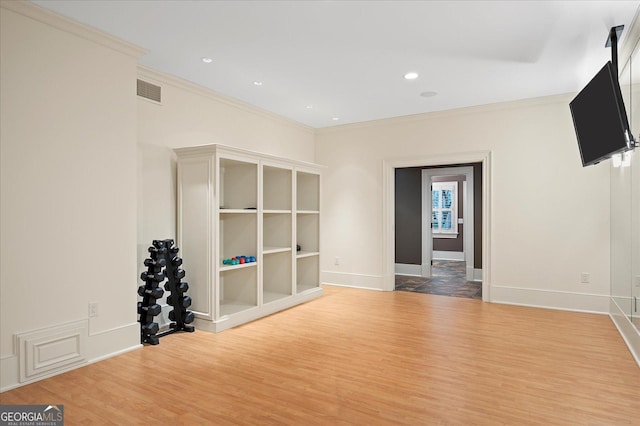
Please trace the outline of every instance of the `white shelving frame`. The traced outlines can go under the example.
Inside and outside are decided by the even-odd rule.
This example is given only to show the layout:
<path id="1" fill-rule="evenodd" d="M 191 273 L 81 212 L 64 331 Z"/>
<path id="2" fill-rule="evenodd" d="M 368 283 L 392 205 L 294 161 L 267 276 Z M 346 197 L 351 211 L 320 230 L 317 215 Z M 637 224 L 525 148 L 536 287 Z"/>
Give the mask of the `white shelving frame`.
<path id="1" fill-rule="evenodd" d="M 220 145 L 208 145 L 198 147 L 177 149 L 178 165 L 178 246 L 181 250 L 191 295 L 194 299 L 192 309 L 196 316 L 195 326 L 204 330 L 218 332 L 259 318 L 321 296 L 319 262 L 320 250 L 320 216 L 321 166 L 238 149 Z M 234 265 L 223 264 L 222 260 L 236 255 L 255 256 L 256 262 Z M 303 249 L 296 251 L 297 244 Z"/>

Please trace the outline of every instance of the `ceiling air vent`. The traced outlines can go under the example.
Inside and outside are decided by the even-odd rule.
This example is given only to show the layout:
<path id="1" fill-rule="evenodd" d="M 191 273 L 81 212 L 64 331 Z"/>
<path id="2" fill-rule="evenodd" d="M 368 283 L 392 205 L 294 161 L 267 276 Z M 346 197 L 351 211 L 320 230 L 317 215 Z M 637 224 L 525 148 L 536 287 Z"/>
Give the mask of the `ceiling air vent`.
<path id="1" fill-rule="evenodd" d="M 137 79 L 137 95 L 155 102 L 161 103 L 161 87 L 145 81 Z"/>

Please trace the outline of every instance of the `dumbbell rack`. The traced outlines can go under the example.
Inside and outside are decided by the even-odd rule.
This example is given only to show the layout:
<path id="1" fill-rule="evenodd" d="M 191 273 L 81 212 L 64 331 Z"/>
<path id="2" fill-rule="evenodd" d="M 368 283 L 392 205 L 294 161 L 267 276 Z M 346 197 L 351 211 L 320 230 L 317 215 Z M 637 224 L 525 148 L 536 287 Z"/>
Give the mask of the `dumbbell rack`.
<path id="1" fill-rule="evenodd" d="M 186 309 L 191 305 L 191 298 L 185 295 L 188 289 L 188 283 L 180 281 L 185 275 L 185 271 L 181 269 L 182 259 L 176 255 L 180 249 L 173 246 L 174 240 L 169 239 L 165 240 L 154 240 L 149 248 L 150 256 L 143 264 L 149 269 L 141 274 L 141 279 L 146 283 L 138 288 L 138 294 L 144 299 L 138 305 L 139 322 L 141 323 L 141 342 L 157 346 L 160 337 L 179 331 L 191 332 L 195 331 L 195 327 L 186 325 L 194 321 L 194 314 Z M 164 292 L 158 285 L 167 278 L 164 288 L 171 293 L 167 298 L 167 303 L 173 307 L 169 314 L 170 324 L 167 330 L 160 332 L 158 323 L 153 321 L 153 317 L 161 313 L 161 306 L 155 301 L 163 296 Z"/>
<path id="2" fill-rule="evenodd" d="M 169 334 L 178 331 L 194 332 L 195 328 L 189 325 L 195 318 L 193 312 L 186 310 L 192 303 L 191 297 L 185 295 L 189 287 L 187 282 L 180 282 L 185 275 L 185 271 L 180 267 L 183 262 L 181 258 L 177 256 L 179 249 L 178 247 L 173 247 L 174 241 L 170 239 L 162 241 L 167 249 L 166 270 L 167 283 L 165 283 L 164 288 L 171 293 L 167 298 L 167 303 L 174 308 L 169 312 L 169 318 L 171 321 L 170 328 L 161 335 Z"/>
<path id="3" fill-rule="evenodd" d="M 144 264 L 149 269 L 141 274 L 141 278 L 146 284 L 138 287 L 138 293 L 143 299 L 137 305 L 137 311 L 140 316 L 138 321 L 141 323 L 141 343 L 148 343 L 154 345 L 159 344 L 159 336 L 157 336 L 159 329 L 158 323 L 153 321 L 153 317 L 161 313 L 161 306 L 155 301 L 163 296 L 164 292 L 158 285 L 165 279 L 164 265 L 166 265 L 166 261 L 165 257 L 167 250 L 164 244 L 155 244 L 159 242 L 154 241 L 152 246 L 148 248 L 150 254 L 150 258 L 145 259 Z"/>

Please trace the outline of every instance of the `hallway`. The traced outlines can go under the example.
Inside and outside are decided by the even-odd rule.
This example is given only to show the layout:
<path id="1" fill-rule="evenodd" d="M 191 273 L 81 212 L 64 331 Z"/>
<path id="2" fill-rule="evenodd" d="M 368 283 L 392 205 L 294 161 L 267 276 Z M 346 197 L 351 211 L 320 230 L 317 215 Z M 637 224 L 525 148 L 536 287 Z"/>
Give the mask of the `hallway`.
<path id="1" fill-rule="evenodd" d="M 432 277 L 427 278 L 412 276 L 396 275 L 395 280 L 395 290 L 400 291 L 418 292 L 428 294 L 477 299 L 482 299 L 482 282 L 466 281 L 466 263 L 462 261 L 433 260 Z"/>

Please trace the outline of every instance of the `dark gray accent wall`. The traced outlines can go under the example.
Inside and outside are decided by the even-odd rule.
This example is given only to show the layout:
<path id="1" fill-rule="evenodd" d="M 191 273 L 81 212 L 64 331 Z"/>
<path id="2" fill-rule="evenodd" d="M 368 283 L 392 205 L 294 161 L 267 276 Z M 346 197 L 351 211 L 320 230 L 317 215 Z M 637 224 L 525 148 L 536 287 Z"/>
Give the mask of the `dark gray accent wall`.
<path id="1" fill-rule="evenodd" d="M 421 217 L 422 205 L 421 168 L 399 168 L 395 170 L 395 263 L 420 265 L 422 260 Z"/>
<path id="2" fill-rule="evenodd" d="M 422 255 L 421 238 L 421 196 L 421 168 L 397 168 L 395 172 L 395 263 L 408 264 L 421 264 Z M 423 167 L 427 169 L 447 167 L 472 166 L 474 175 L 474 268 L 481 269 L 483 256 L 482 247 L 482 173 L 482 163 L 467 163 L 450 165 Z"/>
<path id="3" fill-rule="evenodd" d="M 482 256 L 483 258 L 482 241 L 483 234 L 482 227 L 483 220 L 482 199 L 482 178 L 483 176 L 482 163 L 473 163 L 474 183 L 474 262 L 474 269 L 482 269 Z"/>

